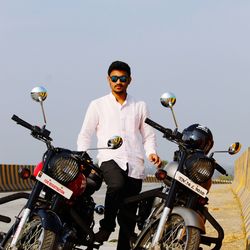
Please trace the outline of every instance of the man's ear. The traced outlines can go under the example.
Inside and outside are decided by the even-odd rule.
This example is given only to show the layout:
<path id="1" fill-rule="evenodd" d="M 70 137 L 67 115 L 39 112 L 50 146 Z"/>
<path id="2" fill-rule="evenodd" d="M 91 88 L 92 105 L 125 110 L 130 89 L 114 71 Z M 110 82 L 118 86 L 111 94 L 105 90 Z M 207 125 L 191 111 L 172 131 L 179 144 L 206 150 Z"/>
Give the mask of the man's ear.
<path id="1" fill-rule="evenodd" d="M 128 79 L 128 83 L 129 85 L 132 80 L 132 78 L 130 76 Z"/>

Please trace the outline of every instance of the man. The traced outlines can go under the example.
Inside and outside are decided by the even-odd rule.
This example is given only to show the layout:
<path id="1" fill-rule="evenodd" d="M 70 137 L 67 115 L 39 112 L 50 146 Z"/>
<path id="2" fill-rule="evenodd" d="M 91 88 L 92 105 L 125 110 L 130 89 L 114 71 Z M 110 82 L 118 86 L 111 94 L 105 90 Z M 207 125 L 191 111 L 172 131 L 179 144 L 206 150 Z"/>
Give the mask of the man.
<path id="1" fill-rule="evenodd" d="M 145 103 L 141 101 L 137 101 L 127 93 L 127 89 L 131 81 L 131 70 L 127 63 L 119 61 L 115 61 L 109 66 L 107 79 L 111 89 L 111 93 L 91 102 L 86 113 L 82 127 L 77 140 L 78 150 L 81 151 L 85 150 L 90 146 L 92 135 L 96 132 L 97 140 L 97 146 L 101 147 L 105 146 L 109 138 L 115 135 L 120 135 L 123 139 L 123 144 L 119 149 L 113 150 L 99 150 L 97 157 L 101 169 L 103 173 L 104 180 L 107 185 L 107 190 L 105 200 L 105 209 L 104 218 L 100 222 L 100 228 L 99 232 L 95 234 L 95 241 L 101 243 L 109 238 L 110 234 L 114 231 L 116 224 L 116 215 L 120 227 L 117 250 L 130 250 L 129 237 L 133 235 L 135 226 L 135 222 L 130 220 L 122 214 L 123 209 L 129 210 L 136 214 L 136 205 L 120 206 L 122 200 L 127 197 L 137 194 L 141 191 L 142 183 L 144 176 L 144 159 L 143 146 L 148 160 L 160 167 L 161 161 L 156 152 L 156 140 L 155 135 L 151 127 L 144 122 L 148 115 L 148 111 Z"/>

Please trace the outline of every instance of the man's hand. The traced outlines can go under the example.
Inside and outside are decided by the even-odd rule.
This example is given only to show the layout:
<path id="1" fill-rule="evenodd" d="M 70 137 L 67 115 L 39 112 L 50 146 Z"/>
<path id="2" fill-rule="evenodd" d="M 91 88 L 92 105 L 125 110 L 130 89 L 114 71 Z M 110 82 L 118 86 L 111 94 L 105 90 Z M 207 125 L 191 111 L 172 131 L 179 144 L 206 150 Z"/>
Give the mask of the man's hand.
<path id="1" fill-rule="evenodd" d="M 161 161 L 160 157 L 156 154 L 152 153 L 154 154 L 150 154 L 148 157 L 148 160 L 158 167 L 160 167 L 162 162 Z"/>

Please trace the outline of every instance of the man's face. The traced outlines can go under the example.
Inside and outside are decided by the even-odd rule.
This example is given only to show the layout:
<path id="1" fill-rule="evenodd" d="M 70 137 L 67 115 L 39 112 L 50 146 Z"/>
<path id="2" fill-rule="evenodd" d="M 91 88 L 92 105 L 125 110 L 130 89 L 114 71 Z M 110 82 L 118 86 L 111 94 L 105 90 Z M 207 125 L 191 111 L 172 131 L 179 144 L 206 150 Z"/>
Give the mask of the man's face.
<path id="1" fill-rule="evenodd" d="M 127 71 L 119 70 L 113 70 L 107 78 L 111 88 L 112 92 L 118 94 L 126 93 L 127 88 L 129 84 L 131 81 L 131 77 L 128 76 L 126 72 Z"/>

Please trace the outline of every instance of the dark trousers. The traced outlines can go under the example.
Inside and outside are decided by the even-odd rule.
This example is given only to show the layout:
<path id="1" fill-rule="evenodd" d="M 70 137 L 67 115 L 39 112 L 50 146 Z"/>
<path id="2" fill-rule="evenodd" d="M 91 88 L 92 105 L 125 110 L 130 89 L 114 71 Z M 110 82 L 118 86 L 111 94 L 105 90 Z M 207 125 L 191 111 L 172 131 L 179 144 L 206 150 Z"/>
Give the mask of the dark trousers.
<path id="1" fill-rule="evenodd" d="M 123 199 L 130 196 L 138 194 L 141 190 L 142 186 L 142 180 L 133 178 L 127 175 L 128 171 L 124 171 L 117 165 L 115 161 L 111 160 L 102 163 L 100 167 L 103 172 L 104 180 L 107 185 L 107 188 L 105 200 L 105 209 L 104 218 L 100 222 L 100 226 L 104 229 L 110 231 L 114 231 L 116 225 L 115 221 L 117 215 L 117 219 L 120 226 L 118 241 L 117 250 L 130 250 L 129 239 L 133 234 L 135 226 L 135 221 L 126 216 L 126 213 L 136 214 L 137 206 L 135 203 L 124 205 L 122 203 Z M 127 211 L 125 213 L 122 211 Z"/>

